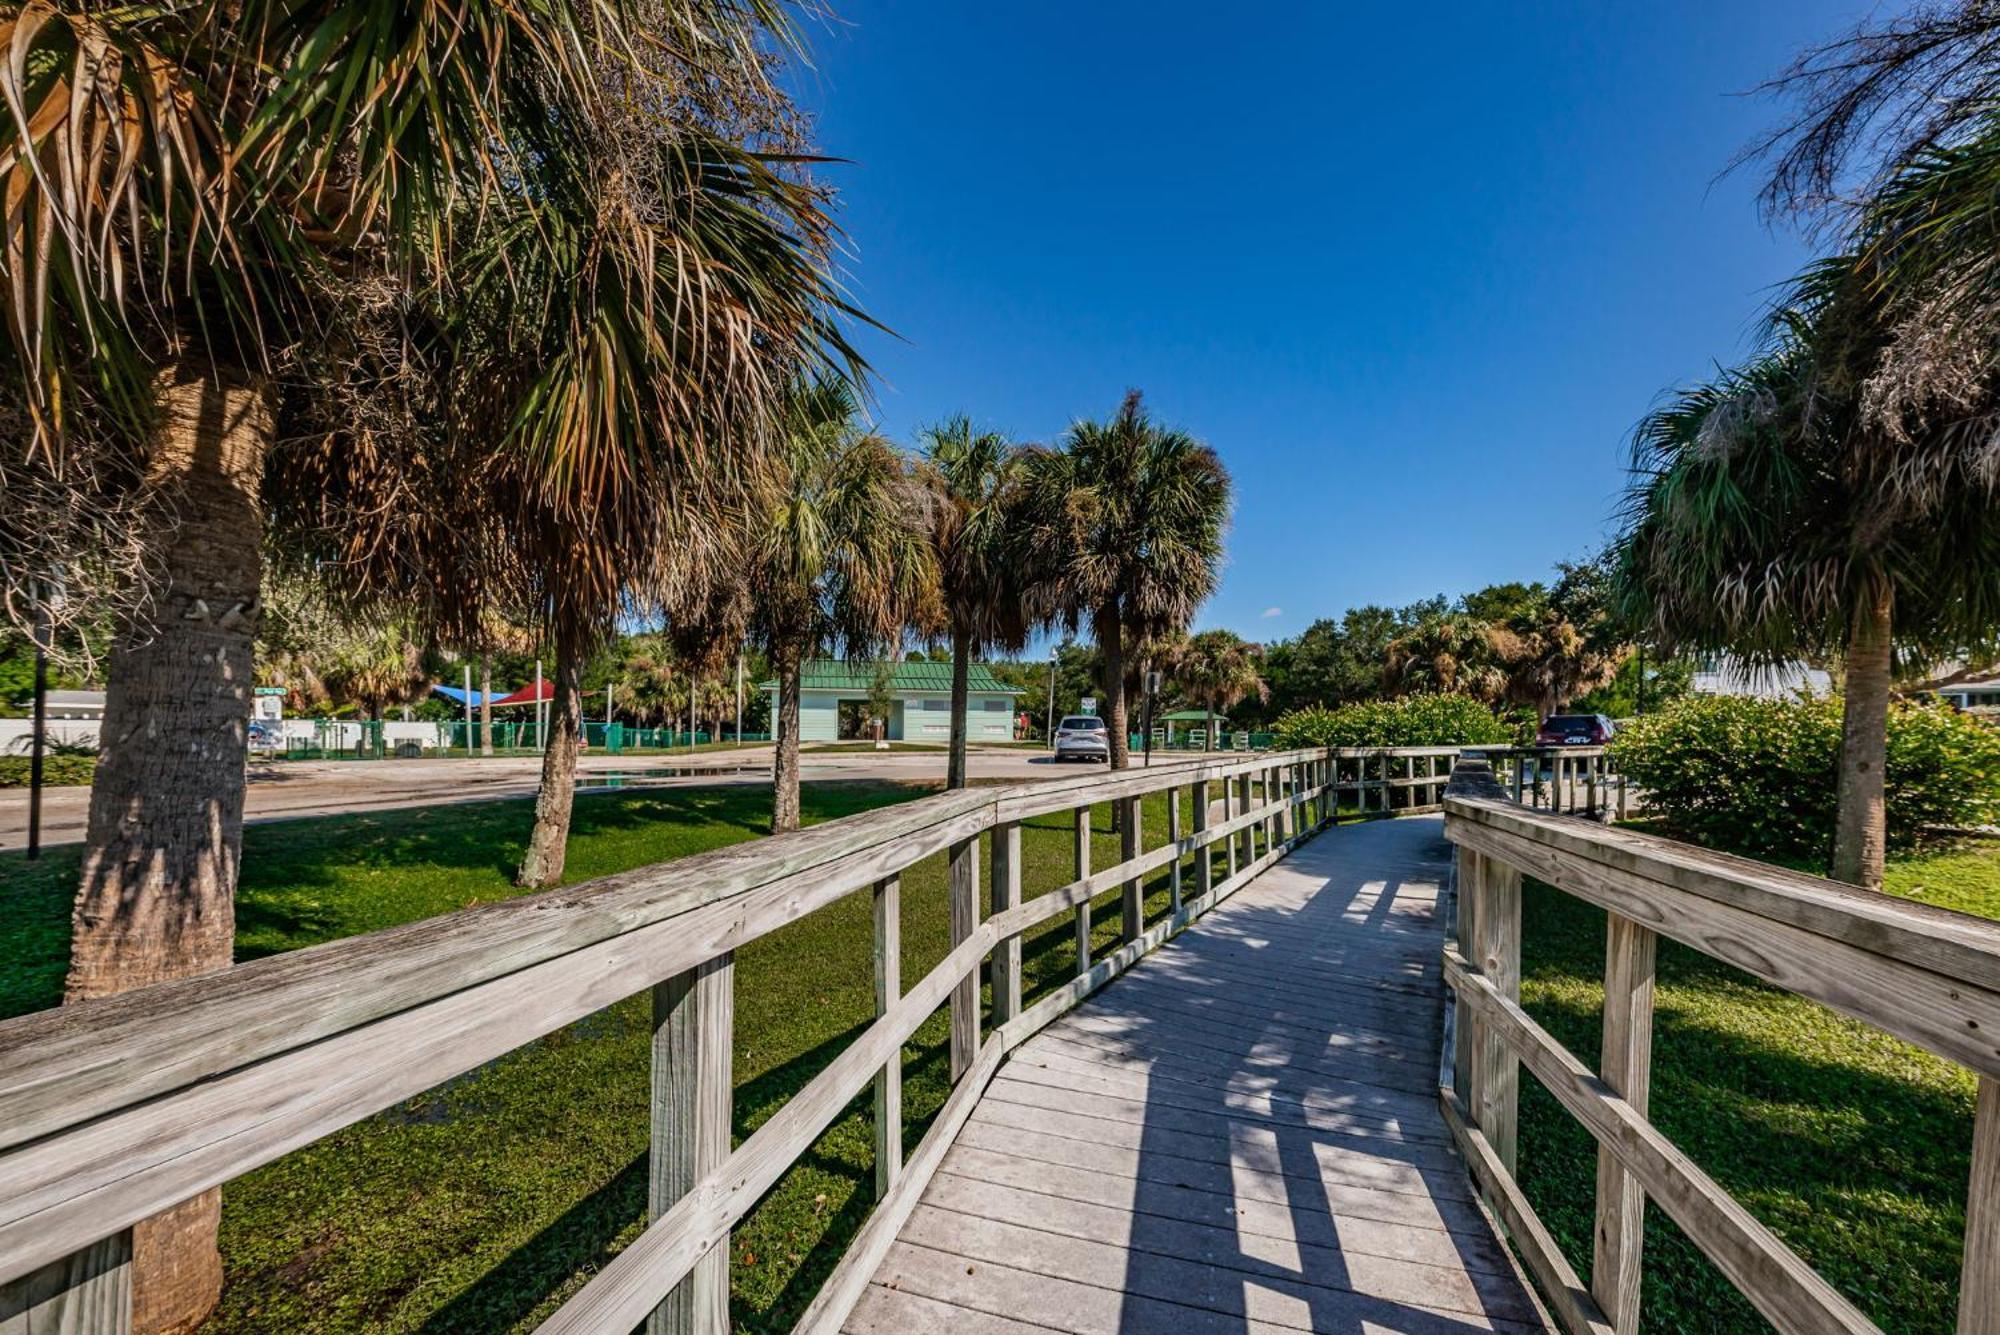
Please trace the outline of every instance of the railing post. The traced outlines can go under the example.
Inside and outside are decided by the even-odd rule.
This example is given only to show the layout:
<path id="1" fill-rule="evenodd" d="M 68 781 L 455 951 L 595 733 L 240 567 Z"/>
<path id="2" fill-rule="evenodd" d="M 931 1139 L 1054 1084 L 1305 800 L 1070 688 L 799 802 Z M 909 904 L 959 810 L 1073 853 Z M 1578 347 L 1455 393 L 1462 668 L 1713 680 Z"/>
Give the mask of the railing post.
<path id="1" fill-rule="evenodd" d="M 1091 807 L 1086 805 L 1075 809 L 1074 880 L 1083 880 L 1091 874 L 1092 855 L 1091 850 Z M 1086 897 L 1076 905 L 1076 938 L 1077 972 L 1080 977 L 1091 969 L 1092 940 L 1092 913 L 1090 900 Z"/>
<path id="2" fill-rule="evenodd" d="M 978 835 L 952 845 L 948 854 L 948 909 L 950 942 L 953 949 L 969 939 L 978 926 L 979 911 Z M 979 971 L 975 968 L 953 985 L 950 1007 L 950 1079 L 955 1084 L 975 1061 L 979 1043 L 979 1022 L 980 986 Z"/>
<path id="3" fill-rule="evenodd" d="M 1481 855 L 1461 845 L 1456 848 L 1456 877 L 1455 932 L 1457 949 L 1468 962 L 1477 964 L 1478 915 L 1480 902 L 1479 882 Z M 1477 1070 L 1475 1059 L 1478 1049 L 1474 1012 L 1464 997 L 1454 997 L 1453 1089 L 1469 1116 L 1477 1117 Z"/>
<path id="4" fill-rule="evenodd" d="M 1207 833 L 1210 823 L 1209 814 L 1210 798 L 1208 780 L 1196 780 L 1191 789 L 1192 805 L 1191 815 L 1193 831 L 1197 836 Z M 1197 850 L 1195 862 L 1195 892 L 1198 898 L 1206 899 L 1212 888 L 1212 849 L 1205 845 Z"/>
<path id="5" fill-rule="evenodd" d="M 996 915 L 1021 903 L 1021 834 L 1018 822 L 1006 822 L 996 827 L 992 834 L 992 909 Z M 996 948 L 993 955 L 993 1019 L 996 1027 L 1019 1015 L 1021 1008 L 1021 939 L 1018 933 L 1007 936 Z"/>
<path id="6" fill-rule="evenodd" d="M 1957 1328 L 1958 1335 L 2000 1335 L 2000 1081 L 1989 1075 L 1978 1077 Z"/>
<path id="7" fill-rule="evenodd" d="M 42 1332 L 88 1332 L 92 1335 L 123 1335 L 131 1330 L 131 1231 L 125 1230 L 14 1280 L 0 1285 L 0 1333 L 7 1335 L 38 1335 Z"/>
<path id="8" fill-rule="evenodd" d="M 1142 877 L 1133 874 L 1122 883 L 1121 940 L 1127 944 L 1136 940 L 1144 929 L 1144 890 Z M 1142 848 L 1142 806 L 1139 797 L 1122 799 L 1123 809 L 1120 825 L 1121 861 L 1129 861 L 1139 856 Z"/>
<path id="9" fill-rule="evenodd" d="M 875 1187 L 878 1201 L 886 1196 L 900 1174 L 902 1162 L 901 1048 L 900 1044 L 874 1076 Z M 879 1019 L 900 997 L 900 877 L 892 875 L 876 882 L 873 891 L 875 1014 Z"/>
<path id="10" fill-rule="evenodd" d="M 1164 795 L 1167 803 L 1168 833 L 1168 843 L 1177 849 L 1182 839 L 1181 790 L 1177 787 L 1167 789 Z M 1181 910 L 1183 897 L 1181 857 L 1178 852 L 1170 867 L 1170 916 L 1178 916 Z"/>
<path id="11" fill-rule="evenodd" d="M 1651 929 L 1614 913 L 1608 916 L 1600 1077 L 1643 1117 L 1648 1109 L 1657 936 Z M 1639 1328 L 1645 1194 L 1639 1184 L 1607 1148 L 1599 1146 L 1591 1291 L 1619 1335 L 1633 1335 Z"/>
<path id="12" fill-rule="evenodd" d="M 652 1145 L 649 1168 L 649 1217 L 656 1221 L 730 1154 L 733 1093 L 733 954 L 726 953 L 653 987 L 653 1012 L 651 1116 Z M 729 1253 L 726 1233 L 702 1257 L 648 1319 L 648 1335 L 721 1335 L 729 1330 Z"/>
<path id="13" fill-rule="evenodd" d="M 1517 869 L 1482 855 L 1476 880 L 1480 900 L 1476 912 L 1477 954 L 1475 958 L 1481 972 L 1503 997 L 1518 1001 L 1520 975 L 1521 876 Z M 1519 1062 L 1510 1049 L 1489 1027 L 1482 1026 L 1477 1060 L 1477 1121 L 1510 1174 L 1515 1172 Z"/>
<path id="14" fill-rule="evenodd" d="M 1229 872 L 1233 879 L 1239 872 L 1239 855 L 1244 866 L 1254 857 L 1252 827 L 1246 826 L 1230 836 Z M 1241 816 L 1250 810 L 1250 784 L 1247 772 L 1225 781 L 1226 785 L 1233 784 L 1235 791 L 1235 798 L 1232 818 Z"/>

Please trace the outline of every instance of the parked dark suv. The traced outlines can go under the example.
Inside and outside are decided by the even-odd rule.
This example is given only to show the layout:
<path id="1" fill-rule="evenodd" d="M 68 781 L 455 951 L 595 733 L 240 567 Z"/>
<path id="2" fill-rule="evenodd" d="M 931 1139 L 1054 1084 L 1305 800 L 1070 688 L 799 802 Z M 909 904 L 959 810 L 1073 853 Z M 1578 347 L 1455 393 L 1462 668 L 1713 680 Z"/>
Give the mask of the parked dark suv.
<path id="1" fill-rule="evenodd" d="M 1535 739 L 1536 746 L 1600 746 L 1610 743 L 1614 732 L 1614 725 L 1608 717 L 1600 714 L 1559 714 L 1549 716 L 1541 725 Z"/>

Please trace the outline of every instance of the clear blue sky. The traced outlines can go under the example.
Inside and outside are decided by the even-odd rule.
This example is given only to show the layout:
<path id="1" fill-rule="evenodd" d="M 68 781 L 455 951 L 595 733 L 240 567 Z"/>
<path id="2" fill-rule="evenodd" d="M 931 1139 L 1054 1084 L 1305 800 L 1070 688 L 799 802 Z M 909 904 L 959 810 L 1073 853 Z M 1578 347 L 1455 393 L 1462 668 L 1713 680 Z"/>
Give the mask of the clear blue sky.
<path id="1" fill-rule="evenodd" d="M 895 439 L 957 410 L 1022 439 L 1053 440 L 1074 417 L 1108 415 L 1128 385 L 1143 388 L 1156 414 L 1215 445 L 1235 476 L 1236 501 L 1223 586 L 1197 623 L 1275 639 L 1360 602 L 1398 603 L 1509 579 L 1534 579 L 1599 545 L 1623 481 L 1627 432 L 1660 391 L 1744 350 L 1770 289 L 1806 257 L 1800 239 L 1759 221 L 1753 173 L 1717 174 L 1779 108 L 1747 90 L 1869 11 L 1860 2 L 1724 0 L 1694 4 L 1203 5 L 1098 0 L 1000 5 L 839 0 L 839 22 L 811 31 L 815 67 L 800 82 L 841 191 L 852 289 L 863 307 L 903 337 L 862 340 L 882 379 L 876 413 Z"/>

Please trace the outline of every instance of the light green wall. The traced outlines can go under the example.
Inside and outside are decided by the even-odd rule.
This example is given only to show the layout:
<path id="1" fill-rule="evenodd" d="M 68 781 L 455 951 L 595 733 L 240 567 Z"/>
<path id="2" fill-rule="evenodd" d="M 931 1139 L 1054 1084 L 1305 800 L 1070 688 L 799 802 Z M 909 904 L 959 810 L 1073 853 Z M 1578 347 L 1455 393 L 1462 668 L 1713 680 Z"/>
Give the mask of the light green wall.
<path id="1" fill-rule="evenodd" d="M 948 742 L 950 731 L 949 695 L 898 692 L 895 699 L 900 707 L 891 712 L 889 739 Z M 800 711 L 802 741 L 837 741 L 840 700 L 865 700 L 865 694 L 808 690 L 801 692 Z M 969 694 L 968 737 L 975 741 L 1012 740 L 1013 696 L 974 692 Z M 777 708 L 776 692 L 771 692 L 773 715 Z"/>

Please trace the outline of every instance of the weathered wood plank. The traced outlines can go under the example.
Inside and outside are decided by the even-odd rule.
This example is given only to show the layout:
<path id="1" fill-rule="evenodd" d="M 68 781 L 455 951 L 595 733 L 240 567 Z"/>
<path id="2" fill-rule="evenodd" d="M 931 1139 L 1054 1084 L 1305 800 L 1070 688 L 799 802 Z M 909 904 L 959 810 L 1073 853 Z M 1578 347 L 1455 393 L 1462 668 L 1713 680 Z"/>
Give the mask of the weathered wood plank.
<path id="1" fill-rule="evenodd" d="M 948 857 L 948 913 L 951 944 L 955 947 L 971 938 L 980 923 L 978 840 L 976 836 L 953 846 Z M 950 1075 L 954 1083 L 964 1076 L 975 1060 L 980 1040 L 980 988 L 976 972 L 960 980 L 952 991 L 950 1013 Z"/>
<path id="2" fill-rule="evenodd" d="M 131 1233 L 125 1230 L 0 1287 L 0 1335 L 123 1335 L 131 1329 Z"/>
<path id="3" fill-rule="evenodd" d="M 1911 965 L 1900 955 L 1888 955 L 1714 898 L 1697 894 L 1486 825 L 1454 822 L 1447 816 L 1447 834 L 1457 842 L 1797 994 L 1808 997 L 1981 1072 L 2000 1075 L 2000 991 Z"/>
<path id="4" fill-rule="evenodd" d="M 901 1172 L 903 1152 L 902 1083 L 902 1050 L 900 1045 L 875 1074 L 873 1096 L 874 1175 L 877 1201 L 886 1198 Z M 874 919 L 874 975 L 875 1015 L 879 1021 L 901 997 L 900 877 L 891 876 L 876 883 L 873 899 Z"/>
<path id="5" fill-rule="evenodd" d="M 1642 1116 L 1648 1114 L 1657 938 L 1651 930 L 1613 913 L 1607 916 L 1605 1002 L 1599 1074 L 1608 1087 Z M 1617 1335 L 1636 1335 L 1639 1325 L 1645 1195 L 1642 1187 L 1609 1150 L 1600 1146 L 1597 1170 L 1591 1291 Z"/>
<path id="6" fill-rule="evenodd" d="M 2000 1082 L 1987 1075 L 1978 1079 L 1958 1316 L 1958 1335 L 2000 1335 Z"/>
<path id="7" fill-rule="evenodd" d="M 1165 793 L 1167 812 L 1167 833 L 1168 843 L 1180 851 L 1182 841 L 1181 792 L 1178 788 L 1169 788 Z M 1169 890 L 1170 894 L 1169 909 L 1170 914 L 1178 914 L 1182 907 L 1182 855 L 1179 851 L 1170 866 Z"/>
<path id="8" fill-rule="evenodd" d="M 991 890 L 993 913 L 1000 916 L 1022 901 L 1022 868 L 1021 831 L 1018 823 L 1008 822 L 996 827 L 990 836 L 992 861 Z M 1022 955 L 1020 934 L 1009 932 L 993 953 L 993 1023 L 1002 1026 L 1020 1012 L 1022 993 Z"/>
<path id="9" fill-rule="evenodd" d="M 838 1331 L 859 1298 L 959 1134 L 1005 1054 L 1005 1044 L 997 1036 L 988 1040 L 975 1064 L 945 1102 L 909 1162 L 907 1174 L 877 1206 L 794 1328 L 801 1335 Z"/>
<path id="10" fill-rule="evenodd" d="M 1447 835 L 1457 841 L 1464 826 L 1483 827 L 1601 867 L 1780 922 L 1985 989 L 2000 990 L 2000 925 L 1987 919 L 1864 890 L 1771 865 L 1625 829 L 1558 817 L 1521 808 L 1495 795 L 1491 798 L 1452 796 L 1447 803 Z"/>
<path id="11" fill-rule="evenodd" d="M 1483 977 L 1501 995 L 1513 1001 L 1519 997 L 1521 933 L 1521 877 L 1517 869 L 1488 859 L 1482 859 L 1476 885 L 1480 900 L 1476 918 L 1478 956 Z M 1478 1127 L 1510 1174 L 1516 1170 L 1519 1064 L 1511 1048 L 1483 1022 L 1477 1029 L 1479 1043 L 1473 1059 L 1479 1075 L 1475 1083 L 1475 1108 Z"/>
<path id="12" fill-rule="evenodd" d="M 1213 885 L 1213 851 L 1206 838 L 1210 823 L 1210 788 L 1207 780 L 1198 780 L 1191 788 L 1191 816 L 1192 834 L 1197 846 L 1194 869 L 1194 892 L 1197 897 L 1207 896 Z"/>
<path id="13" fill-rule="evenodd" d="M 1136 940 L 1144 930 L 1144 882 L 1140 875 L 1134 874 L 1123 880 L 1121 890 L 1121 940 L 1126 943 Z M 1128 798 L 1121 802 L 1119 825 L 1121 862 L 1130 863 L 1139 858 L 1143 852 L 1142 807 L 1138 798 Z"/>
<path id="14" fill-rule="evenodd" d="M 733 1082 L 733 955 L 724 955 L 655 986 L 653 996 L 652 1083 L 648 1205 L 649 1219 L 659 1220 L 730 1155 Z M 647 1322 L 648 1335 L 717 1335 L 728 1330 L 729 1258 L 726 1229 L 693 1264 L 687 1276 L 653 1310 Z"/>
<path id="15" fill-rule="evenodd" d="M 1092 812 L 1089 805 L 1077 807 L 1073 814 L 1074 826 L 1074 859 L 1075 881 L 1086 882 L 1091 875 Z M 1091 967 L 1092 945 L 1092 911 L 1088 896 L 1077 899 L 1075 906 L 1076 975 L 1080 977 L 1088 973 Z"/>
<path id="16" fill-rule="evenodd" d="M 1869 1335 L 1877 1328 L 1625 1101 L 1610 1092 L 1600 1079 L 1458 955 L 1447 956 L 1447 975 L 1453 987 L 1463 989 L 1482 1019 L 1601 1145 L 1608 1145 L 1646 1191 L 1767 1320 L 1782 1332 L 1811 1335 L 1823 1332 Z"/>
<path id="17" fill-rule="evenodd" d="M 1445 1121 L 1484 1197 L 1504 1223 L 1524 1261 L 1568 1335 L 1614 1335 L 1613 1329 L 1590 1293 L 1485 1137 L 1466 1121 L 1460 1101 L 1452 1090 L 1439 1090 Z"/>

